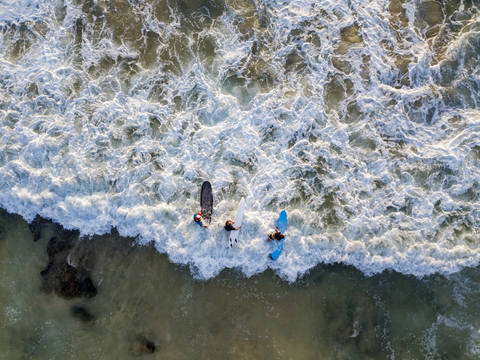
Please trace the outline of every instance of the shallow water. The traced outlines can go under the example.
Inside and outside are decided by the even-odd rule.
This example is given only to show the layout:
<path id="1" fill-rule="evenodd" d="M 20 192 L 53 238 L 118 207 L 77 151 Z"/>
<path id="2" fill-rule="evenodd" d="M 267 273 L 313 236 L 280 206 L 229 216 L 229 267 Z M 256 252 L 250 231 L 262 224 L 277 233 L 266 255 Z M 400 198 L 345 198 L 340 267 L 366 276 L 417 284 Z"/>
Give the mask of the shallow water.
<path id="1" fill-rule="evenodd" d="M 478 231 L 480 208 L 479 1 L 353 0 L 230 1 L 124 0 L 2 0 L 0 6 L 0 209 L 0 235 L 0 325 L 0 358 L 94 358 L 307 359 L 312 358 L 417 359 L 479 359 L 480 329 L 476 319 L 480 254 Z M 43 290 L 41 273 L 47 266 L 48 228 L 36 244 L 26 224 L 38 215 L 86 235 L 70 250 L 69 265 L 87 267 L 98 294 L 92 298 L 63 299 Z M 211 227 L 202 230 L 192 222 L 192 214 L 198 210 L 200 186 L 206 179 L 213 184 L 214 210 Z M 289 223 L 283 253 L 275 263 L 267 258 L 272 246 L 265 239 L 282 209 L 288 212 Z M 238 247 L 226 251 L 227 236 L 221 225 L 234 214 L 242 196 L 247 206 Z"/>
<path id="2" fill-rule="evenodd" d="M 319 264 L 342 262 L 371 275 L 388 269 L 412 275 L 450 274 L 480 263 L 478 242 L 479 188 L 479 20 L 478 1 L 471 1 L 325 0 L 260 1 L 125 1 L 21 0 L 0 3 L 0 206 L 31 221 L 37 214 L 88 235 L 109 233 L 115 227 L 122 236 L 138 237 L 138 242 L 155 242 L 155 248 L 177 264 L 189 265 L 197 278 L 207 280 L 227 268 L 238 268 L 249 277 L 271 268 L 291 282 Z M 284 256 L 274 263 L 267 258 L 271 248 L 264 240 L 282 209 L 287 211 L 290 221 Z M 221 224 L 233 215 L 242 196 L 246 199 L 247 207 L 240 245 L 232 252 L 223 252 L 226 237 Z M 198 210 L 200 185 L 207 179 L 212 183 L 214 194 L 214 219 L 208 231 L 194 226 L 191 215 Z"/>
<path id="3" fill-rule="evenodd" d="M 239 271 L 229 270 L 208 281 L 200 281 L 193 278 L 189 269 L 173 264 L 151 246 L 136 246 L 133 240 L 111 235 L 82 240 L 72 253 L 72 259 L 90 256 L 91 276 L 99 292 L 94 298 L 65 300 L 42 291 L 41 272 L 47 265 L 46 245 L 51 233 L 44 231 L 40 240 L 34 243 L 26 222 L 17 215 L 10 215 L 2 211 L 0 215 L 1 234 L 0 243 L 0 325 L 0 358 L 11 359 L 93 358 L 104 359 L 193 359 L 319 359 L 480 359 L 480 325 L 478 321 L 480 268 L 470 268 L 449 277 L 434 275 L 423 280 L 391 271 L 368 277 L 351 266 L 337 265 L 319 265 L 294 284 L 283 281 L 270 270 L 246 279 Z M 153 354 L 142 354 L 136 341 L 140 335 L 156 343 Z M 71 314 L 74 306 L 84 308 L 94 317 L 85 323 Z"/>

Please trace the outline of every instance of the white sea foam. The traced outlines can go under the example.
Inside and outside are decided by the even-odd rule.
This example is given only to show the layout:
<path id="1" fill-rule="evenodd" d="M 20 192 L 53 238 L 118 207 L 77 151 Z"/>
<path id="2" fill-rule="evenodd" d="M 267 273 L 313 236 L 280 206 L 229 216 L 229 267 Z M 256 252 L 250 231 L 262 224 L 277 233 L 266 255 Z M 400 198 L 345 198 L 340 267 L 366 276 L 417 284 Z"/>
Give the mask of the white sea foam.
<path id="1" fill-rule="evenodd" d="M 33 0 L 1 3 L 0 172 L 0 206 L 32 220 L 37 213 L 86 234 L 102 234 L 116 227 L 121 235 L 138 237 L 139 242 L 152 242 L 175 263 L 189 264 L 198 278 L 211 278 L 225 268 L 238 268 L 249 276 L 273 267 L 281 277 L 293 281 L 320 262 L 351 264 L 367 274 L 390 270 L 421 276 L 436 273 L 452 273 L 480 262 L 477 236 L 480 120 L 473 83 L 478 80 L 469 33 L 475 33 L 474 20 L 464 20 L 465 31 L 451 37 L 444 50 L 433 48 L 420 30 L 417 5 L 412 2 L 405 3 L 407 26 L 392 25 L 396 21 L 387 1 L 294 1 L 233 5 L 199 31 L 182 29 L 187 17 L 176 10 L 168 20 L 157 19 L 153 7 L 142 1 L 131 3 L 132 12 L 141 19 L 143 35 L 148 31 L 160 34 L 155 63 L 142 65 L 142 46 L 130 43 L 118 44 L 107 20 L 108 4 L 99 2 L 105 16 L 94 25 L 74 2 L 57 3 Z M 209 229 L 202 229 L 192 222 L 192 214 L 199 209 L 199 190 L 204 179 L 212 182 L 214 194 L 214 216 Z M 289 226 L 282 256 L 275 263 L 267 258 L 272 246 L 265 239 L 283 208 L 288 212 Z M 228 236 L 222 227 L 226 218 L 233 218 L 241 196 L 246 198 L 247 207 L 239 245 L 226 251 Z M 199 50 L 198 44 L 212 42 L 213 51 Z M 191 18 L 203 25 L 201 11 Z M 407 73 L 398 63 L 408 57 Z M 442 83 L 453 72 L 452 84 Z"/>

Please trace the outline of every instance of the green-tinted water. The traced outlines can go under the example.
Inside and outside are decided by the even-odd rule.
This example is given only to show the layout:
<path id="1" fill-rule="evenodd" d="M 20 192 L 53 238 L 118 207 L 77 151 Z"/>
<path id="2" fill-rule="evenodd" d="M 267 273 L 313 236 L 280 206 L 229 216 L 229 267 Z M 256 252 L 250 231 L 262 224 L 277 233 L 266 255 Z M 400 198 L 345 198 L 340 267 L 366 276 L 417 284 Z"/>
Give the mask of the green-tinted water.
<path id="1" fill-rule="evenodd" d="M 46 244 L 52 233 L 44 229 L 40 240 L 35 243 L 26 222 L 21 217 L 1 211 L 0 216 L 1 225 L 0 252 L 0 359 L 11 359 L 238 359 L 478 359 L 479 327 L 477 319 L 480 269 L 467 269 L 449 278 L 434 276 L 422 280 L 396 273 L 385 273 L 368 278 L 356 269 L 338 264 L 334 266 L 318 266 L 300 280 L 292 284 L 282 281 L 270 271 L 246 279 L 234 270 L 222 272 L 220 276 L 205 282 L 193 279 L 189 269 L 176 266 L 150 246 L 144 247 L 133 244 L 132 240 L 108 235 L 78 242 L 69 258 L 71 264 L 80 263 L 90 267 L 92 281 L 99 291 L 95 298 L 66 300 L 43 291 L 41 272 L 47 264 Z M 75 307 L 82 308 L 94 318 L 83 321 L 72 313 Z M 147 339 L 156 347 L 152 354 L 142 344 L 142 339 Z"/>

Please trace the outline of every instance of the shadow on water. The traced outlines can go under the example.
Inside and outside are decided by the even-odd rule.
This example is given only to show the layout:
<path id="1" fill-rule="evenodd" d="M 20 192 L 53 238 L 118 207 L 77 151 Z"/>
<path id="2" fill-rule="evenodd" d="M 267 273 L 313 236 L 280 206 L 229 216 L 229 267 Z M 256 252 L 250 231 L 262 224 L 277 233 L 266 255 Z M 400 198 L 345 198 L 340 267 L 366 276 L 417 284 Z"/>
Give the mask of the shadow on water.
<path id="1" fill-rule="evenodd" d="M 479 268 L 469 268 L 449 277 L 434 275 L 421 280 L 411 276 L 387 272 L 368 277 L 351 266 L 320 264 L 294 283 L 283 282 L 271 269 L 247 279 L 235 269 L 224 270 L 215 278 L 205 281 L 194 280 L 188 267 L 173 264 L 166 256 L 158 253 L 153 244 L 145 246 L 137 245 L 134 240 L 120 237 L 115 233 L 84 239 L 72 240 L 70 247 L 62 247 L 69 266 L 90 276 L 92 284 L 98 291 L 92 296 L 79 293 L 74 296 L 63 296 L 61 292 L 46 291 L 40 273 L 52 259 L 52 239 L 58 238 L 65 230 L 47 221 L 32 233 L 22 217 L 0 211 L 0 272 L 2 277 L 0 303 L 4 311 L 0 315 L 0 355 L 12 358 L 60 358 L 66 351 L 75 358 L 97 357 L 104 359 L 127 359 L 147 356 L 158 359 L 307 359 L 330 358 L 381 359 L 470 358 L 476 348 L 476 322 Z"/>

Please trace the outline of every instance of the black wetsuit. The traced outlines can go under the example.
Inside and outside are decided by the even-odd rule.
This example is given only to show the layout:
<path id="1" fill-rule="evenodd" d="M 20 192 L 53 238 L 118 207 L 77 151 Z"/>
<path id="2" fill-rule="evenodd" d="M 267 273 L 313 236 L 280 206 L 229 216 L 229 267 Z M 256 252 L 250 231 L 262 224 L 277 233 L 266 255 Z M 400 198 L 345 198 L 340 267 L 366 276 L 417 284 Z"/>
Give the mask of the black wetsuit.
<path id="1" fill-rule="evenodd" d="M 271 234 L 273 233 L 270 233 L 268 237 L 269 237 L 270 240 L 280 240 L 282 239 L 282 235 L 280 231 L 276 230 L 275 229 L 274 236 L 272 239 Z"/>
<path id="2" fill-rule="evenodd" d="M 228 224 L 226 224 L 224 228 L 226 229 L 224 230 L 231 231 L 236 229 L 232 226 L 234 225 Z"/>

